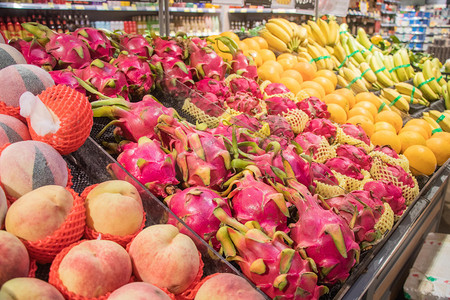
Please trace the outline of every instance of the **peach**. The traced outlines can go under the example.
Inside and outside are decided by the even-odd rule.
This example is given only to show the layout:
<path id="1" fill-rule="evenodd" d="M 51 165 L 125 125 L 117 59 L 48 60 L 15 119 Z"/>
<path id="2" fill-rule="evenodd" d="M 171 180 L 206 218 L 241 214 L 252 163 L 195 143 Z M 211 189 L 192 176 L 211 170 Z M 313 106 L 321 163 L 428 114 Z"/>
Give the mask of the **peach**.
<path id="1" fill-rule="evenodd" d="M 37 299 L 56 300 L 64 300 L 64 298 L 60 292 L 52 285 L 42 280 L 34 278 L 15 278 L 8 281 L 1 287 L 0 292 L 0 299 L 5 300 L 14 300 L 18 299 L 23 300 L 33 300 Z"/>
<path id="2" fill-rule="evenodd" d="M 7 199 L 5 194 L 2 188 L 0 186 L 0 227 L 1 229 L 4 222 L 7 210 Z"/>
<path id="3" fill-rule="evenodd" d="M 22 242 L 14 235 L 3 230 L 0 230 L 0 286 L 10 279 L 18 277 L 24 277 L 28 275 L 30 263 L 29 255 L 26 248 Z"/>
<path id="4" fill-rule="evenodd" d="M 74 293 L 88 298 L 99 297 L 115 290 L 129 282 L 132 274 L 132 266 L 130 258 L 128 254 L 124 248 L 115 242 L 106 240 L 86 240 L 70 249 L 61 261 L 58 270 L 58 274 L 64 286 L 70 291 Z"/>
<path id="5" fill-rule="evenodd" d="M 137 190 L 133 185 L 126 181 L 120 180 L 109 180 L 101 183 L 91 190 L 88 194 L 85 201 L 86 213 L 86 220 L 87 226 L 98 232 L 121 236 L 129 235 L 135 233 L 140 229 L 143 219 L 144 212 L 141 198 Z"/>
<path id="6" fill-rule="evenodd" d="M 222 273 L 207 280 L 202 284 L 197 293 L 194 300 L 210 300 L 208 299 L 223 300 L 232 299 L 236 300 L 240 299 L 244 300 L 259 300 L 265 299 L 262 294 L 261 294 L 255 289 L 252 286 L 247 280 L 237 275 L 228 273 Z"/>
<path id="7" fill-rule="evenodd" d="M 199 258 L 197 249 L 191 238 L 181 233 L 175 226 L 167 224 L 160 224 L 147 227 L 137 235 L 131 243 L 129 253 L 133 263 L 134 274 L 143 281 L 150 283 L 162 288 L 166 288 L 171 292 L 175 294 L 183 293 L 194 281 L 199 269 Z"/>
<path id="8" fill-rule="evenodd" d="M 5 227 L 7 231 L 19 237 L 29 241 L 37 241 L 52 235 L 61 226 L 72 209 L 74 200 L 72 194 L 63 187 L 56 185 L 48 185 L 36 189 L 27 193 L 18 199 L 11 205 L 6 214 Z"/>
<path id="9" fill-rule="evenodd" d="M 170 300 L 171 298 L 163 291 L 157 287 L 149 283 L 141 282 L 134 282 L 125 285 L 118 289 L 113 292 L 108 298 L 108 300 L 127 300 L 131 299 L 136 300 L 145 300 L 149 299 L 156 300 Z"/>

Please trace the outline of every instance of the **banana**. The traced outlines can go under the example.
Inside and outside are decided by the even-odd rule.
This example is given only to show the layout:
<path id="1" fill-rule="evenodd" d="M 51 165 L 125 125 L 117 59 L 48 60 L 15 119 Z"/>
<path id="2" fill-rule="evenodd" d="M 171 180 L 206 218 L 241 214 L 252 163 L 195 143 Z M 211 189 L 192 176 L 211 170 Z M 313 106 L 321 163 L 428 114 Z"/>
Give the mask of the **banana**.
<path id="1" fill-rule="evenodd" d="M 266 23 L 266 25 L 265 26 L 268 31 L 283 42 L 283 43 L 288 44 L 292 38 L 285 29 L 277 24 L 273 23 Z"/>
<path id="2" fill-rule="evenodd" d="M 406 73 L 405 67 L 400 67 L 403 66 L 403 61 L 400 52 L 396 52 L 393 56 L 393 58 L 394 64 L 397 69 L 396 68 L 395 72 L 400 82 L 406 81 L 409 79 L 408 76 L 407 71 Z"/>
<path id="3" fill-rule="evenodd" d="M 373 83 L 377 81 L 377 78 L 375 74 L 371 68 L 370 67 L 368 63 L 364 62 L 359 65 L 359 67 L 363 77 L 370 83 Z"/>
<path id="4" fill-rule="evenodd" d="M 346 53 L 347 61 L 351 62 L 356 65 L 358 64 L 358 63 L 355 58 L 351 55 L 352 53 L 350 49 L 349 48 L 348 41 L 348 37 L 345 37 L 341 39 L 341 44 Z"/>
<path id="5" fill-rule="evenodd" d="M 333 69 L 337 69 L 341 64 L 341 63 L 335 55 L 333 55 L 335 54 L 331 55 L 331 59 L 333 62 Z"/>
<path id="6" fill-rule="evenodd" d="M 290 24 L 291 23 L 287 20 L 282 18 L 271 18 L 273 19 L 269 19 L 267 24 L 275 24 L 282 28 L 290 37 L 291 39 L 294 35 L 294 31 Z"/>
<path id="7" fill-rule="evenodd" d="M 407 65 L 409 66 L 405 68 L 407 75 L 408 80 L 412 78 L 414 78 L 413 77 L 415 73 L 413 68 L 410 63 L 410 59 L 408 53 L 408 52 L 405 48 L 401 48 L 399 52 L 402 59 L 402 63 L 403 65 Z"/>
<path id="8" fill-rule="evenodd" d="M 301 26 L 307 31 L 307 34 L 308 38 L 313 39 L 313 36 L 312 31 L 310 26 L 306 24 L 302 24 Z"/>
<path id="9" fill-rule="evenodd" d="M 368 81 L 363 77 L 361 77 L 361 80 L 364 84 L 366 88 L 367 90 L 368 88 L 368 90 L 372 88 L 372 83 L 371 83 Z"/>
<path id="10" fill-rule="evenodd" d="M 359 27 L 357 33 L 357 41 L 367 49 L 372 52 L 377 51 L 381 51 L 379 48 L 372 44 L 367 35 L 365 31 L 362 27 Z"/>
<path id="11" fill-rule="evenodd" d="M 374 53 L 374 56 L 377 60 L 379 65 L 382 66 L 384 65 L 384 62 L 386 58 L 381 52 L 378 52 Z M 387 68 L 384 68 L 382 72 L 386 75 L 386 77 L 390 78 L 392 80 L 391 74 Z"/>
<path id="12" fill-rule="evenodd" d="M 323 36 L 325 37 L 325 45 L 330 45 L 331 43 L 330 38 L 330 34 L 329 27 L 327 22 L 320 18 L 316 21 L 321 31 Z"/>
<path id="13" fill-rule="evenodd" d="M 328 23 L 329 29 L 329 33 L 330 35 L 328 39 L 329 41 L 329 46 L 333 46 L 337 44 L 339 33 L 339 26 L 335 20 L 330 20 Z"/>
<path id="14" fill-rule="evenodd" d="M 267 30 L 264 30 L 264 29 L 260 31 L 260 35 L 266 40 L 270 48 L 271 48 L 279 52 L 283 53 L 287 52 L 291 52 L 292 51 L 288 49 L 286 43 L 285 43 L 277 37 Z"/>
<path id="15" fill-rule="evenodd" d="M 326 63 L 324 59 L 316 59 L 322 57 L 322 55 L 318 48 L 313 45 L 307 45 L 308 52 L 315 61 L 316 65 L 318 70 L 326 69 L 327 67 Z"/>
<path id="16" fill-rule="evenodd" d="M 392 80 L 394 83 L 398 83 L 399 81 L 399 80 L 396 73 L 394 69 L 393 57 L 390 55 L 386 55 L 384 60 L 383 61 L 384 64 L 390 75 Z"/>
<path id="17" fill-rule="evenodd" d="M 441 64 L 438 58 L 434 58 L 431 60 L 432 64 L 432 68 L 435 74 L 436 79 L 439 85 L 440 85 L 443 87 L 446 83 L 446 82 L 442 75 L 440 71 L 441 65 Z"/>
<path id="18" fill-rule="evenodd" d="M 389 87 L 394 85 L 393 81 L 384 74 L 385 73 L 381 71 L 384 66 L 383 65 L 379 65 L 377 60 L 375 56 L 374 55 L 370 58 L 369 63 L 370 66 L 377 78 L 377 83 L 384 87 Z"/>
<path id="19" fill-rule="evenodd" d="M 331 54 L 328 52 L 326 47 L 329 47 L 327 46 L 325 47 L 317 47 L 320 52 L 321 52 L 323 58 L 324 57 L 328 57 L 324 59 L 326 65 L 326 69 L 331 70 L 333 69 L 333 65 L 334 65 L 331 59 Z"/>
<path id="20" fill-rule="evenodd" d="M 386 88 L 382 90 L 381 91 L 381 95 L 391 102 L 390 105 L 391 107 L 394 106 L 398 108 L 398 109 L 402 111 L 407 112 L 409 111 L 409 104 L 407 100 L 398 92 L 394 89 L 390 88 Z"/>
<path id="21" fill-rule="evenodd" d="M 294 25 L 297 27 L 298 32 L 298 36 L 301 41 L 302 41 L 306 40 L 308 36 L 308 32 L 307 32 L 306 28 L 302 27 L 297 24 Z"/>
<path id="22" fill-rule="evenodd" d="M 351 53 L 349 54 L 353 56 L 358 63 L 359 64 L 363 62 L 365 62 L 365 60 L 359 49 L 358 50 L 356 43 L 356 41 L 352 36 L 348 38 L 347 43 L 350 51 Z"/>
<path id="23" fill-rule="evenodd" d="M 380 95 L 379 98 L 385 103 L 385 107 L 386 107 L 390 110 L 396 113 L 401 117 L 403 117 L 403 115 L 401 111 L 397 108 L 395 106 L 391 106 L 391 102 L 387 99 L 384 97 Z"/>
<path id="24" fill-rule="evenodd" d="M 341 64 L 342 63 L 348 58 L 346 58 L 346 54 L 344 49 L 341 44 L 336 44 L 333 49 L 334 49 L 334 54 Z"/>
<path id="25" fill-rule="evenodd" d="M 326 43 L 326 38 L 323 34 L 320 28 L 316 22 L 309 20 L 308 20 L 307 24 L 310 26 L 313 37 L 316 42 L 323 47 Z"/>
<path id="26" fill-rule="evenodd" d="M 428 84 L 422 84 L 426 81 L 422 72 L 419 72 L 415 74 L 413 81 L 414 85 L 422 91 L 423 95 L 428 101 L 432 101 L 437 100 L 439 99 L 439 95 L 438 95 L 432 90 Z"/>
<path id="27" fill-rule="evenodd" d="M 441 127 L 443 131 L 448 132 L 450 132 L 450 114 L 436 110 L 430 110 L 429 109 L 428 114 L 432 119 L 436 121 L 437 124 Z"/>
<path id="28" fill-rule="evenodd" d="M 412 85 L 404 82 L 400 82 L 402 83 L 398 83 L 395 85 L 395 89 L 401 94 L 405 95 L 406 100 L 408 98 L 410 103 L 417 104 L 426 104 L 426 100 L 422 102 L 423 96 L 422 92 L 419 89 Z"/>
<path id="29" fill-rule="evenodd" d="M 346 80 L 348 81 L 351 88 L 354 93 L 357 94 L 363 92 L 367 92 L 368 90 L 364 84 L 361 80 L 357 73 L 356 73 L 352 70 L 349 68 L 343 67 L 345 68 L 341 68 L 342 71 Z"/>
<path id="30" fill-rule="evenodd" d="M 428 112 L 424 112 L 422 117 L 430 126 L 432 130 L 432 134 L 443 131 L 442 129 L 436 121 L 430 116 Z"/>
<path id="31" fill-rule="evenodd" d="M 442 87 L 444 102 L 445 108 L 448 109 L 450 108 L 450 98 L 449 83 L 446 84 L 442 86 Z"/>
<path id="32" fill-rule="evenodd" d="M 343 76 L 339 74 L 338 76 L 337 74 L 338 85 L 342 87 L 342 88 L 346 88 L 349 84 L 349 83 Z"/>
<path id="33" fill-rule="evenodd" d="M 442 93 L 442 89 L 440 85 L 438 83 L 432 71 L 432 65 L 431 60 L 426 60 L 423 65 L 423 72 L 424 78 L 427 80 L 431 80 L 427 83 L 430 87 L 436 94 L 441 95 Z"/>

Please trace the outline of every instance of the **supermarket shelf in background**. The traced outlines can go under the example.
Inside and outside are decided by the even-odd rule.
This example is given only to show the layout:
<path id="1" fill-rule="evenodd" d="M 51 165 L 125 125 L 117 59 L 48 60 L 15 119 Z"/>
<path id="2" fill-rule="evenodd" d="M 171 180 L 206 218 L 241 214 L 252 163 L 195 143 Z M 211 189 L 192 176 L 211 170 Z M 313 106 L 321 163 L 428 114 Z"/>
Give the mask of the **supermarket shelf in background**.
<path id="1" fill-rule="evenodd" d="M 286 14 L 293 14 L 310 15 L 314 15 L 314 11 L 312 10 L 291 9 L 281 9 L 261 8 L 230 8 L 228 13 L 259 13 Z"/>
<path id="2" fill-rule="evenodd" d="M 396 27 L 396 24 L 395 24 L 383 23 L 385 24 L 381 24 L 381 27 Z"/>
<path id="3" fill-rule="evenodd" d="M 220 10 L 219 10 L 215 8 L 196 8 L 178 7 L 169 7 L 169 12 L 175 12 L 194 13 L 220 13 Z"/>
<path id="4" fill-rule="evenodd" d="M 396 15 L 397 13 L 398 12 L 389 11 L 381 10 L 381 14 L 390 15 Z"/>

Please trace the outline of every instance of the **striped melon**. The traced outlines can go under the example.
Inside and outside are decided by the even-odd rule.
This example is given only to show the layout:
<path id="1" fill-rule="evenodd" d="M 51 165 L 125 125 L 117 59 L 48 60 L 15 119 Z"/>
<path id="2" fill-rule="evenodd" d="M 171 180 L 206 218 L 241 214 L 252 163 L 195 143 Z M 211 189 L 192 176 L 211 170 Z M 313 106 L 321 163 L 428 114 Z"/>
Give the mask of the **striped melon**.
<path id="1" fill-rule="evenodd" d="M 49 87 L 54 85 L 54 82 L 50 75 L 44 70 L 36 66 L 27 64 L 17 64 L 6 67 L 0 70 L 0 101 L 11 107 L 19 107 L 19 101 L 20 97 L 24 92 L 28 91 L 36 95 L 40 93 Z"/>
<path id="2" fill-rule="evenodd" d="M 17 119 L 13 117 L 8 115 L 0 114 L 0 147 L 6 144 L 26 140 L 30 140 L 31 138 L 28 128 L 24 123 Z"/>
<path id="3" fill-rule="evenodd" d="M 0 155 L 0 181 L 7 195 L 18 198 L 28 192 L 42 186 L 49 185 L 59 185 L 65 187 L 68 181 L 68 171 L 67 164 L 61 155 L 53 148 L 48 144 L 38 141 L 29 140 L 27 141 L 22 141 L 11 144 L 2 151 Z"/>
<path id="4" fill-rule="evenodd" d="M 11 65 L 20 64 L 27 64 L 27 63 L 22 53 L 13 47 L 7 44 L 1 44 L 0 42 L 0 70 Z"/>

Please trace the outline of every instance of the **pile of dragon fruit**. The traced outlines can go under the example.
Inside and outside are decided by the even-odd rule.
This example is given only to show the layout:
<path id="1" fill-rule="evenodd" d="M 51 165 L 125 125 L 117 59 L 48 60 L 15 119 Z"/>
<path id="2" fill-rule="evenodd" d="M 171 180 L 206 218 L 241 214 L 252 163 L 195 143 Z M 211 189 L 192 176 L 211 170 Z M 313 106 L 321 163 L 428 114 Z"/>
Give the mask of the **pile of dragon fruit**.
<path id="1" fill-rule="evenodd" d="M 22 51 L 29 62 L 50 69 L 55 82 L 66 84 L 89 94 L 95 117 L 111 117 L 119 143 L 117 161 L 142 184 L 167 204 L 170 209 L 214 249 L 239 265 L 244 275 L 269 296 L 285 299 L 316 299 L 328 292 L 331 286 L 344 282 L 358 263 L 361 251 L 369 249 L 382 240 L 416 196 L 417 183 L 407 168 L 395 163 L 405 159 L 387 147 L 374 147 L 360 126 L 348 124 L 338 125 L 329 120 L 326 105 L 314 96 L 300 101 L 282 84 L 273 83 L 259 87 L 254 63 L 231 45 L 234 61 L 226 64 L 202 39 L 181 37 L 166 39 L 104 32 L 90 28 L 82 28 L 70 35 L 53 33 L 35 24 L 29 24 L 27 29 L 40 37 L 30 42 L 16 41 L 15 47 Z M 209 117 L 217 118 L 218 126 L 203 123 L 200 118 L 196 125 L 183 120 L 173 108 L 165 107 L 149 94 L 154 88 L 180 99 L 189 95 L 191 104 Z M 129 176 L 120 168 L 111 165 L 111 170 L 118 179 L 129 180 Z M 169 217 L 168 222 L 186 231 L 176 220 Z"/>

